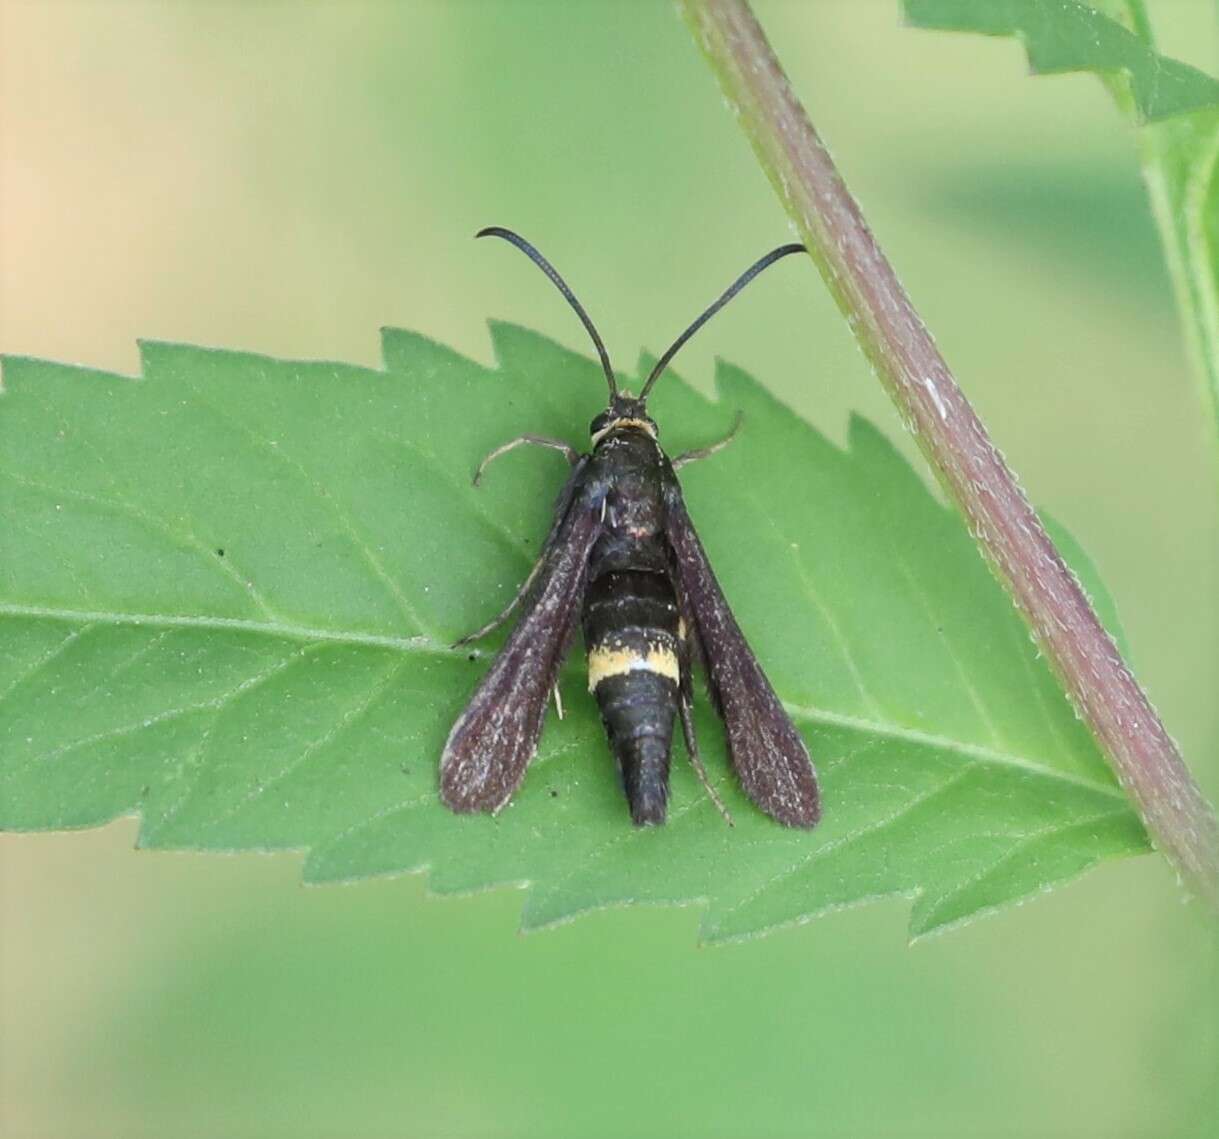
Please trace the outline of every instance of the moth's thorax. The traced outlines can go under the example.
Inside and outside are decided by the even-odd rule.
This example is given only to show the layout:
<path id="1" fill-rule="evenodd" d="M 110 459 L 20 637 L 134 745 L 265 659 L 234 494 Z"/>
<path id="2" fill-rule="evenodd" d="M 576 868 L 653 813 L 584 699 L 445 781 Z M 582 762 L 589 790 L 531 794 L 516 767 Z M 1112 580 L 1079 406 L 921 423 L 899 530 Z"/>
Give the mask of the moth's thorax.
<path id="1" fill-rule="evenodd" d="M 659 464 L 662 451 L 654 432 L 631 424 L 621 425 L 614 424 L 608 427 L 596 437 L 593 447 L 593 453 L 620 467 L 631 466 L 649 469 Z"/>
<path id="2" fill-rule="evenodd" d="M 659 523 L 663 492 L 665 459 L 658 443 L 652 434 L 639 427 L 610 427 L 594 449 L 593 462 L 607 489 L 607 526 L 612 529 L 621 528 L 638 514 L 655 514 Z"/>
<path id="3" fill-rule="evenodd" d="M 640 569 L 663 573 L 668 565 L 664 536 L 666 513 L 665 487 L 667 462 L 655 439 L 644 432 L 634 429 L 612 431 L 596 446 L 588 473 L 604 490 L 604 508 L 601 521 L 602 535 L 593 553 L 590 567 L 594 576 L 601 569 Z"/>
<path id="4" fill-rule="evenodd" d="M 605 525 L 608 531 L 638 541 L 657 537 L 664 529 L 664 506 L 662 494 L 655 480 L 633 473 L 627 473 L 612 484 L 607 495 Z"/>

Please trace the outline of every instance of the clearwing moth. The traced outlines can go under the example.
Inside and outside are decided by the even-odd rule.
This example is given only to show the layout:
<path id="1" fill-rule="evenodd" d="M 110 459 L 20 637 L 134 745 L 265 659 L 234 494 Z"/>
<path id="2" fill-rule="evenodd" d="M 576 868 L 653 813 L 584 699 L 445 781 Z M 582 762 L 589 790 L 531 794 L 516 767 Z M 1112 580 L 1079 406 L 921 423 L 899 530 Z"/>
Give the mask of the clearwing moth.
<path id="1" fill-rule="evenodd" d="M 520 606 L 520 619 L 448 736 L 440 763 L 441 798 L 454 812 L 497 812 L 511 799 L 536 751 L 549 698 L 578 623 L 583 627 L 590 691 L 595 694 L 635 825 L 665 822 L 674 724 L 679 717 L 689 758 L 704 788 L 730 823 L 731 819 L 707 778 L 697 747 L 692 712 L 691 662 L 701 656 L 715 708 L 724 721 L 731 763 L 747 796 L 765 813 L 786 826 L 812 828 L 821 816 L 818 784 L 806 746 L 775 694 L 731 612 L 686 510 L 676 472 L 685 464 L 708 457 L 732 442 L 741 420 L 721 442 L 669 459 L 658 442 L 657 424 L 647 415 L 646 398 L 684 342 L 757 275 L 780 258 L 805 250 L 799 243 L 780 246 L 758 260 L 685 330 L 656 363 L 637 397 L 618 387 L 606 349 L 585 309 L 552 265 L 525 239 L 503 227 L 487 227 L 476 235 L 501 237 L 523 252 L 549 277 L 577 314 L 596 347 L 609 389 L 609 406 L 590 423 L 591 452 L 583 455 L 561 440 L 530 434 L 511 439 L 485 457 L 474 478 L 476 486 L 490 461 L 524 443 L 558 450 L 572 468 L 558 499 L 551 529 L 532 572 L 503 612 L 458 643 L 467 644 L 495 630 Z"/>

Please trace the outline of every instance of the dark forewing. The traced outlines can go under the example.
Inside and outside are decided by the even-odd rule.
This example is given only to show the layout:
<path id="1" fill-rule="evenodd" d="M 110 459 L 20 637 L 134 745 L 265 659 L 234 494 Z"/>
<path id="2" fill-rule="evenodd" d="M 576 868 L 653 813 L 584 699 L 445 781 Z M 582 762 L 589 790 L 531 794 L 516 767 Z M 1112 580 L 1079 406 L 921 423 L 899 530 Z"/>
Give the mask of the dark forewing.
<path id="1" fill-rule="evenodd" d="M 520 782 L 538 744 L 547 702 L 580 610 L 589 553 L 600 531 L 600 501 L 586 485 L 576 487 L 566 513 L 543 553 L 524 613 L 449 735 L 440 763 L 441 800 L 458 812 L 497 811 L 506 803 Z"/>
<path id="2" fill-rule="evenodd" d="M 759 808 L 786 826 L 813 827 L 820 817 L 820 797 L 815 774 L 805 743 L 788 717 L 746 641 L 728 605 L 687 512 L 675 477 L 671 479 L 666 494 L 668 539 L 674 555 L 682 608 L 693 617 L 713 693 L 725 724 L 731 760 L 745 792 Z"/>

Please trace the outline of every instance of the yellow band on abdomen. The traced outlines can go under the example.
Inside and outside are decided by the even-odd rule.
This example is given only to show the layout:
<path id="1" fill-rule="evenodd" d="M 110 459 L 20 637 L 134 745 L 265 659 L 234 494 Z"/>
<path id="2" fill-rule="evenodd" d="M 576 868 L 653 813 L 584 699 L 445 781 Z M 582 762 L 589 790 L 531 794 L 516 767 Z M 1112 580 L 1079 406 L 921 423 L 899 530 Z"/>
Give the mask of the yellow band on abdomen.
<path id="1" fill-rule="evenodd" d="M 593 692 L 602 680 L 636 671 L 648 671 L 668 678 L 675 683 L 679 683 L 679 665 L 677 655 L 665 645 L 649 645 L 646 652 L 627 646 L 594 646 L 588 654 L 589 691 Z"/>

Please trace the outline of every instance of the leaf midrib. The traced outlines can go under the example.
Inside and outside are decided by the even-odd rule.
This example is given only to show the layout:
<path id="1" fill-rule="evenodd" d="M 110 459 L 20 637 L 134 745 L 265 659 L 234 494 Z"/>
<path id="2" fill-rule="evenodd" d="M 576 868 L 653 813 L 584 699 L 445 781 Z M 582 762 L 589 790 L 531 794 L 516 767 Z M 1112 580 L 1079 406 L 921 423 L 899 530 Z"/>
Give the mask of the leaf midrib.
<path id="1" fill-rule="evenodd" d="M 194 628 L 253 633 L 306 643 L 326 643 L 388 649 L 404 653 L 456 659 L 460 653 L 425 636 L 398 637 L 347 630 L 340 631 L 285 623 L 202 615 L 149 614 L 75 610 L 0 602 L 0 616 L 44 619 L 63 623 L 97 624 L 157 628 Z M 1080 775 L 1041 765 L 1023 756 L 902 725 L 886 723 L 808 705 L 783 702 L 790 716 L 809 723 L 843 728 L 908 743 L 942 749 L 961 756 L 972 762 L 987 762 L 1015 768 L 1048 779 L 1059 780 L 1125 802 L 1125 796 L 1119 787 L 1098 783 Z"/>
<path id="2" fill-rule="evenodd" d="M 425 635 L 406 637 L 319 628 L 274 621 L 199 615 L 125 613 L 78 610 L 0 602 L 0 616 L 37 618 L 68 623 L 103 624 L 158 628 L 191 628 L 212 629 L 230 632 L 249 632 L 302 642 L 322 642 L 387 648 L 399 651 L 451 657 L 455 655 L 449 647 L 437 645 L 433 639 Z"/>
<path id="3" fill-rule="evenodd" d="M 1126 798 L 1120 787 L 1099 783 L 1080 775 L 1045 766 L 1020 755 L 974 744 L 903 725 L 889 724 L 819 708 L 784 702 L 784 707 L 793 718 L 827 726 L 843 727 L 905 742 L 944 749 L 968 758 L 972 762 L 980 761 L 1014 767 L 1041 777 L 1063 781 L 1126 802 Z"/>

